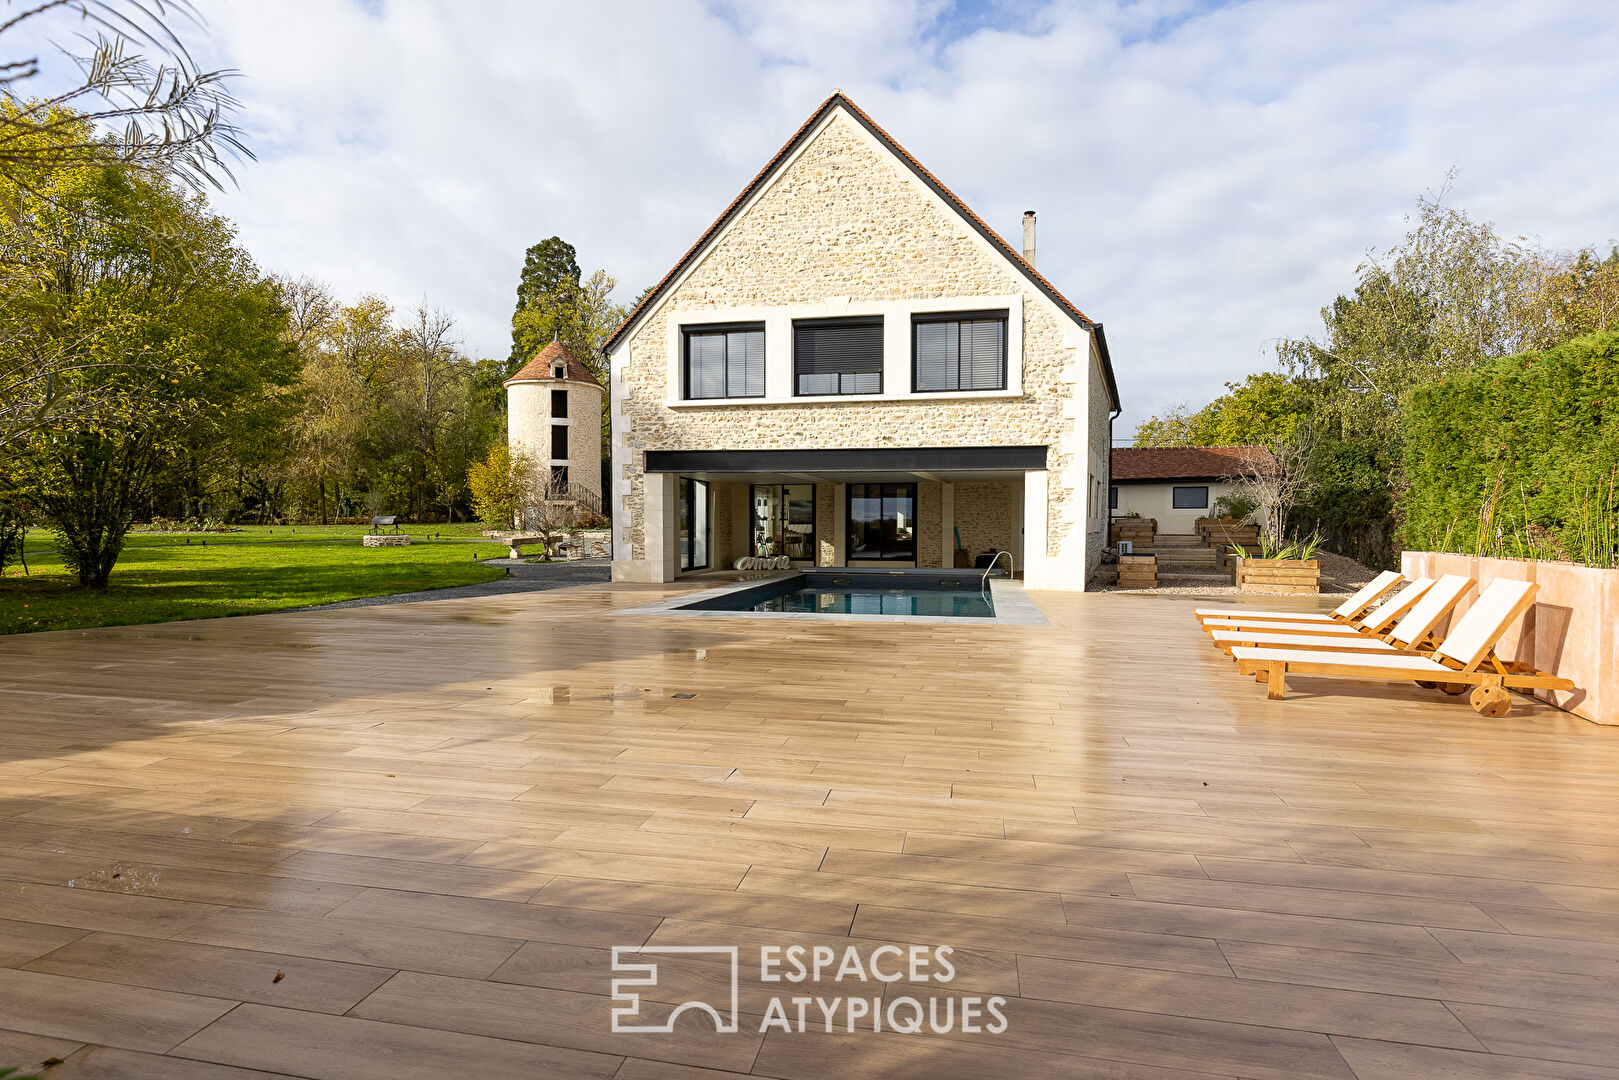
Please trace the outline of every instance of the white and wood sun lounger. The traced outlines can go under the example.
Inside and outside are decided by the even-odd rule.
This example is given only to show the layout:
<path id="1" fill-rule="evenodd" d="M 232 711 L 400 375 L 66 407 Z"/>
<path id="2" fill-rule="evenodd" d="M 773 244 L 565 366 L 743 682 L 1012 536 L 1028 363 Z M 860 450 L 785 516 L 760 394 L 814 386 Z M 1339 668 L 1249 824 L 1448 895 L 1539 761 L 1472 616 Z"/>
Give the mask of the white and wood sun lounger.
<path id="1" fill-rule="evenodd" d="M 1291 637 L 1306 636 L 1316 637 L 1329 635 L 1350 640 L 1369 640 L 1371 636 L 1384 635 L 1422 598 L 1435 583 L 1433 579 L 1419 578 L 1364 616 L 1364 620 L 1351 623 L 1328 622 L 1322 623 L 1308 623 L 1260 620 L 1210 618 L 1203 623 L 1203 627 L 1220 647 L 1228 649 L 1230 645 L 1248 643 L 1251 635 L 1257 633 L 1285 634 Z M 1237 635 L 1221 637 L 1221 633 Z"/>
<path id="2" fill-rule="evenodd" d="M 1350 622 L 1365 614 L 1377 600 L 1394 588 L 1403 578 L 1398 572 L 1384 571 L 1329 613 L 1310 613 L 1271 609 L 1237 608 L 1226 609 L 1206 608 L 1194 608 L 1194 615 L 1201 624 L 1210 619 L 1253 619 L 1298 622 Z"/>
<path id="3" fill-rule="evenodd" d="M 1278 631 L 1270 628 L 1258 631 L 1251 627 L 1209 630 L 1215 644 L 1228 652 L 1239 646 L 1372 652 L 1376 653 L 1407 652 L 1422 654 L 1432 650 L 1434 630 L 1474 587 L 1474 582 L 1465 576 L 1448 575 L 1435 582 L 1419 581 L 1375 613 L 1381 615 L 1376 626 L 1350 637 L 1342 634 L 1321 634 L 1302 628 Z"/>
<path id="4" fill-rule="evenodd" d="M 1285 697 L 1285 682 L 1289 674 L 1335 676 L 1376 681 L 1413 681 L 1425 688 L 1435 687 L 1449 694 L 1460 694 L 1473 687 L 1469 704 L 1483 716 L 1501 717 L 1511 710 L 1510 689 L 1575 689 L 1572 681 L 1544 673 L 1518 663 L 1503 663 L 1493 651 L 1508 628 L 1533 604 L 1537 584 L 1497 578 L 1428 657 L 1412 653 L 1361 653 L 1240 646 L 1231 649 L 1241 674 L 1251 674 L 1267 684 L 1268 697 L 1277 701 Z"/>

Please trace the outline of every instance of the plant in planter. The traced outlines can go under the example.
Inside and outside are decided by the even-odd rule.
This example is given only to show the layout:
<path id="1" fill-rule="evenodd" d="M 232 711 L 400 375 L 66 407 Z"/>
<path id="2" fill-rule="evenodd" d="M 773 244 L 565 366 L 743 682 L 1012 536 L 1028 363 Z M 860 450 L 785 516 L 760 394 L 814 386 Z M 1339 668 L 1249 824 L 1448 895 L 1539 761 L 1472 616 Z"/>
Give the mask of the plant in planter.
<path id="1" fill-rule="evenodd" d="M 1249 556 L 1241 545 L 1232 545 L 1231 549 L 1236 560 L 1236 585 L 1240 590 L 1271 594 L 1319 593 L 1319 562 L 1314 557 L 1323 541 L 1316 533 L 1305 539 L 1286 540 L 1261 533 L 1259 540 L 1260 551 L 1258 557 Z"/>

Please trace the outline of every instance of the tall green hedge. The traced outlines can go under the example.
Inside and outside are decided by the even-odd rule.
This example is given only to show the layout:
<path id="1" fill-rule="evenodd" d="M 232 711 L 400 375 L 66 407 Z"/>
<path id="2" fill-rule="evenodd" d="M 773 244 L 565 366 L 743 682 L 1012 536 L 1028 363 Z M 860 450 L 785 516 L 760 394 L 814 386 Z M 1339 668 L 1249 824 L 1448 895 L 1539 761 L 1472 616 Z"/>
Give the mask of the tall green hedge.
<path id="1" fill-rule="evenodd" d="M 1579 337 L 1549 350 L 1512 355 L 1412 391 L 1402 416 L 1408 489 L 1402 500 L 1402 538 L 1406 548 L 1513 557 L 1564 559 L 1601 566 L 1615 566 L 1619 525 L 1619 331 Z"/>

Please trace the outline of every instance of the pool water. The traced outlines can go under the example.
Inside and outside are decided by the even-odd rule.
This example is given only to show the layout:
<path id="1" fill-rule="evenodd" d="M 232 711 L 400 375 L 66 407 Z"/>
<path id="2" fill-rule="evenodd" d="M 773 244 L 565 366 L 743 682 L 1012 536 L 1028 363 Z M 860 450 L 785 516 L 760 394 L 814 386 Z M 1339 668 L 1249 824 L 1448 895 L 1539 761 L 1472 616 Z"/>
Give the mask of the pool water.
<path id="1" fill-rule="evenodd" d="M 781 613 L 971 617 L 994 618 L 995 612 L 991 596 L 979 591 L 977 575 L 935 580 L 924 578 L 887 578 L 880 575 L 848 575 L 809 573 L 686 605 L 692 609 Z"/>

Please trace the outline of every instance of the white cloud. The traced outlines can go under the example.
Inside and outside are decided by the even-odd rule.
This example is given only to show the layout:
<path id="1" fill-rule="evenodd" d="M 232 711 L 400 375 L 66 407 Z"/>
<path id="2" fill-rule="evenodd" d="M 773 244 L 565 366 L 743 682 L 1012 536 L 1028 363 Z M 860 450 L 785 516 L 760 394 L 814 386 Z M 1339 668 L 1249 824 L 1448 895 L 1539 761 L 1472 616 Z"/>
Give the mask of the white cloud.
<path id="1" fill-rule="evenodd" d="M 1040 268 L 1087 313 L 1106 322 L 1127 411 L 1118 429 L 1175 400 L 1205 401 L 1227 380 L 1268 364 L 1267 342 L 1316 328 L 1318 308 L 1349 286 L 1363 249 L 1395 241 L 1415 195 L 1461 165 L 1453 200 L 1512 234 L 1528 234 L 1557 249 L 1619 236 L 1619 25 L 1615 7 L 1585 2 L 1497 3 L 1319 2 L 949 5 L 940 0 L 836 3 L 578 3 L 279 0 L 274 3 L 207 0 L 211 42 L 198 51 L 213 63 L 241 68 L 245 121 L 261 160 L 241 169 L 241 188 L 217 199 L 266 268 L 327 278 L 345 295 L 376 290 L 405 305 L 424 295 L 458 313 L 469 349 L 503 357 L 512 296 L 525 247 L 555 233 L 577 245 L 583 266 L 614 272 L 625 300 L 659 277 L 834 85 L 843 88 L 994 226 L 1013 236 L 1024 208 L 1041 211 Z"/>

